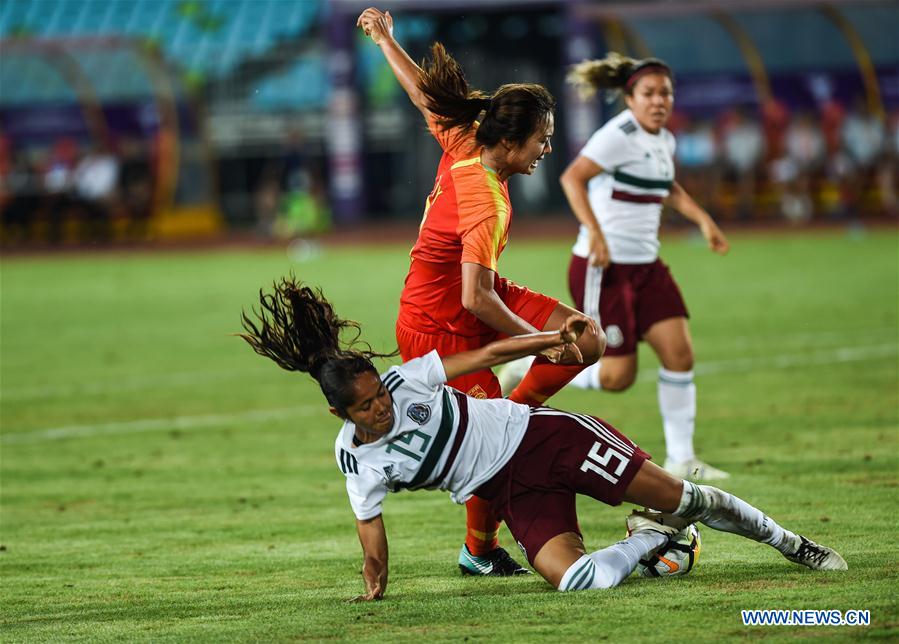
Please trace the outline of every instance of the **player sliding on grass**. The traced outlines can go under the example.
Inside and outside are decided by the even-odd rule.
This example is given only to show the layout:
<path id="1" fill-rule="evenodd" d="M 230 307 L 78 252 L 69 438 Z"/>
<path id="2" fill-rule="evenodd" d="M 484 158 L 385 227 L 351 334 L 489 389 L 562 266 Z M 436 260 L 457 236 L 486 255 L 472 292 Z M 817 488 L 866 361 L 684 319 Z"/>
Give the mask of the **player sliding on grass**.
<path id="1" fill-rule="evenodd" d="M 323 295 L 290 279 L 282 279 L 271 294 L 260 293 L 261 310 L 253 318 L 243 313 L 244 338 L 255 351 L 288 370 L 306 372 L 317 380 L 333 414 L 345 421 L 335 443 L 336 459 L 344 476 L 364 556 L 363 570 L 366 592 L 357 599 L 381 599 L 388 577 L 388 548 L 381 503 L 388 492 L 423 489 L 447 490 L 455 502 L 463 503 L 474 493 L 487 500 L 506 523 L 534 568 L 556 588 L 563 591 L 614 587 L 633 571 L 639 560 L 650 556 L 687 525 L 696 522 L 771 545 L 790 560 L 816 570 L 846 570 L 846 562 L 834 551 L 786 530 L 756 508 L 722 490 L 681 480 L 647 460 L 649 456 L 607 422 L 592 416 L 518 404 L 506 399 L 475 399 L 445 385 L 448 380 L 547 349 L 571 348 L 589 324 L 580 316 L 569 316 L 556 331 L 533 333 L 496 341 L 476 350 L 442 356 L 434 351 L 378 374 L 369 358 L 384 355 L 353 348 L 361 330 L 357 323 L 340 319 Z M 662 511 L 635 512 L 627 518 L 628 538 L 587 555 L 575 512 L 575 494 L 584 494 L 613 506 L 625 501 Z M 347 329 L 356 333 L 348 344 L 338 337 Z"/>
<path id="2" fill-rule="evenodd" d="M 525 288 L 498 276 L 498 262 L 508 238 L 512 214 L 507 182 L 513 174 L 533 174 L 542 158 L 553 151 L 550 142 L 554 129 L 554 99 L 544 87 L 534 84 L 506 84 L 490 95 L 470 88 L 457 62 L 437 43 L 432 46 L 432 59 L 420 68 L 393 38 L 391 15 L 370 7 L 358 17 L 358 25 L 379 47 L 404 90 L 443 149 L 434 186 L 425 203 L 424 215 L 401 297 L 396 330 L 397 344 L 405 361 L 437 349 L 442 355 L 478 348 L 500 337 L 558 328 L 575 311 L 554 299 Z M 600 355 L 598 333 L 591 321 L 589 329 L 577 342 L 581 360 L 575 360 L 574 347 L 546 347 L 509 398 L 522 404 L 541 405 Z M 467 535 L 458 558 L 463 574 L 509 575 L 529 572 L 513 561 L 496 540 L 499 522 L 477 495 L 467 502 Z M 491 398 L 503 396 L 497 378 L 488 367 L 453 376 L 448 384 L 474 397 Z"/>

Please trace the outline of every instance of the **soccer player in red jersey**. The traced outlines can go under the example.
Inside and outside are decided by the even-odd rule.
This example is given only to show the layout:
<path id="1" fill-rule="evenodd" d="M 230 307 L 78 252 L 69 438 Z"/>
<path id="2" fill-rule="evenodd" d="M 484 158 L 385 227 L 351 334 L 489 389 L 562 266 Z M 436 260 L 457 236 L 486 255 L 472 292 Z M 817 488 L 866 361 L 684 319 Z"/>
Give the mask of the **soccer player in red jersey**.
<path id="1" fill-rule="evenodd" d="M 497 272 L 498 259 L 507 242 L 512 212 L 506 180 L 514 174 L 533 174 L 543 156 L 552 152 L 550 140 L 554 129 L 554 99 L 542 85 L 508 83 L 491 95 L 469 88 L 460 67 L 438 42 L 432 46 L 432 59 L 422 70 L 393 38 L 391 14 L 369 7 L 356 22 L 380 48 L 395 75 L 443 149 L 433 190 L 427 197 L 418 239 L 412 250 L 410 267 L 401 297 L 396 333 L 402 358 L 407 361 L 436 349 L 442 356 L 479 348 L 498 338 L 558 328 L 563 321 L 579 313 L 549 297 L 502 279 Z M 534 406 L 542 404 L 587 365 L 599 359 L 601 330 L 585 315 L 589 330 L 572 343 L 543 350 L 509 399 Z M 486 503 L 474 496 L 468 503 L 468 532 L 458 560 L 463 574 L 509 575 L 524 572 L 497 543 L 498 521 Z M 448 384 L 477 399 L 502 397 L 498 380 L 489 367 L 453 378 Z"/>

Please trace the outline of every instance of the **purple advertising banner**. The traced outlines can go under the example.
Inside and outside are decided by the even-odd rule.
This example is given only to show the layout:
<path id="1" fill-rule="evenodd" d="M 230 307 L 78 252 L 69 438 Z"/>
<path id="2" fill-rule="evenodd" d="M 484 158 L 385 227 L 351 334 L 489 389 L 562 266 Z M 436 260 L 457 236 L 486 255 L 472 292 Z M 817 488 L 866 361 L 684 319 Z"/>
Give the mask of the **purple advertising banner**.
<path id="1" fill-rule="evenodd" d="M 771 93 L 792 111 L 814 110 L 821 104 L 832 99 L 848 108 L 859 100 L 864 100 L 867 96 L 863 80 L 857 69 L 841 70 L 822 70 L 770 75 Z M 759 103 L 753 80 L 748 73 L 727 73 L 721 74 L 678 76 L 676 83 L 676 108 L 695 117 L 710 117 L 724 110 L 737 107 L 757 110 Z M 881 100 L 888 113 L 899 108 L 899 70 L 890 68 L 877 69 Z"/>

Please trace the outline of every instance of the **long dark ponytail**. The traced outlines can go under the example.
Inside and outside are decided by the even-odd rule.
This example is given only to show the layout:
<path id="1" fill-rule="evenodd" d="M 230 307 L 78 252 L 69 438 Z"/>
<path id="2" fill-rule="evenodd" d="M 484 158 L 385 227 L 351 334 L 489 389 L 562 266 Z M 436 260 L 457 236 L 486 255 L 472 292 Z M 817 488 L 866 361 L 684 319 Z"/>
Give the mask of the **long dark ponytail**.
<path id="1" fill-rule="evenodd" d="M 508 140 L 522 144 L 545 123 L 555 108 L 555 99 L 543 85 L 519 83 L 502 85 L 494 94 L 490 95 L 470 87 L 459 64 L 445 49 L 441 43 L 435 42 L 431 48 L 431 60 L 422 62 L 422 71 L 418 85 L 428 100 L 428 109 L 439 117 L 440 126 L 445 129 L 472 126 L 480 114 L 484 113 L 476 134 L 476 140 L 480 145 L 491 147 L 503 140 Z"/>
<path id="2" fill-rule="evenodd" d="M 246 333 L 238 333 L 257 353 L 272 360 L 285 370 L 308 373 L 316 380 L 329 404 L 344 416 L 347 405 L 352 403 L 351 387 L 358 374 L 368 371 L 377 373 L 371 361 L 374 357 L 391 357 L 395 355 L 374 352 L 369 345 L 360 340 L 361 328 L 357 322 L 340 318 L 320 290 L 304 285 L 291 275 L 273 283 L 273 293 L 259 292 L 260 310 L 251 309 L 252 316 L 242 310 L 241 322 Z"/>

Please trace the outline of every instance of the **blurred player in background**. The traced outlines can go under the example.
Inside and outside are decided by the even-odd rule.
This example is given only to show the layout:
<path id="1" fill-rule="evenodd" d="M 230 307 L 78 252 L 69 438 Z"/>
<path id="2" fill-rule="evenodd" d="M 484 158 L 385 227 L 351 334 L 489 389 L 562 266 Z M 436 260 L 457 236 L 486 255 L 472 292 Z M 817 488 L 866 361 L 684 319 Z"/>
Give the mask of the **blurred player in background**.
<path id="1" fill-rule="evenodd" d="M 422 70 L 393 38 L 393 20 L 390 14 L 369 7 L 356 22 L 381 50 L 402 87 L 425 118 L 429 129 L 444 150 L 432 192 L 427 197 L 418 239 L 412 250 L 410 267 L 401 298 L 396 330 L 398 344 L 404 361 L 436 351 L 443 356 L 482 346 L 499 337 L 517 335 L 557 327 L 576 311 L 552 299 L 497 276 L 497 261 L 507 243 L 512 211 L 506 180 L 514 174 L 533 174 L 542 158 L 552 150 L 550 141 L 554 128 L 554 99 L 542 85 L 508 83 L 491 95 L 470 88 L 460 67 L 438 42 L 432 46 L 432 57 Z M 545 348 L 509 399 L 537 406 L 563 387 L 586 365 L 599 358 L 599 333 L 591 320 L 588 331 L 573 344 Z M 528 572 L 513 561 L 497 542 L 499 522 L 487 504 L 474 497 L 467 503 L 468 531 L 458 559 L 462 574 L 508 575 Z M 476 398 L 494 398 L 503 396 L 496 376 L 487 367 L 452 379 L 448 384 Z"/>
<path id="2" fill-rule="evenodd" d="M 614 587 L 631 574 L 640 560 L 649 557 L 694 521 L 770 545 L 792 562 L 817 570 L 847 570 L 847 564 L 837 552 L 784 529 L 755 507 L 720 489 L 683 481 L 648 461 L 649 456 L 628 438 L 600 418 L 543 407 L 529 407 L 504 399 L 475 399 L 447 386 L 448 381 L 519 357 L 574 343 L 591 324 L 577 312 L 560 322 L 558 329 L 498 340 L 472 351 L 441 355 L 436 349 L 379 375 L 369 359 L 381 355 L 370 350 L 358 351 L 339 340 L 343 330 L 362 332 L 357 323 L 339 318 L 321 292 L 283 278 L 271 294 L 260 293 L 260 308 L 255 320 L 243 314 L 244 338 L 256 352 L 287 370 L 308 373 L 318 382 L 332 414 L 345 421 L 335 441 L 335 458 L 343 474 L 364 557 L 362 570 L 366 591 L 358 600 L 382 599 L 388 581 L 388 545 L 381 504 L 389 492 L 423 489 L 445 489 L 459 503 L 476 493 L 491 502 L 536 570 L 559 591 Z M 577 519 L 575 497 L 578 492 L 615 507 L 624 501 L 667 512 L 635 512 L 627 519 L 628 537 L 608 547 L 587 554 Z"/>
<path id="3" fill-rule="evenodd" d="M 571 384 L 582 388 L 623 392 L 633 384 L 637 371 L 637 344 L 641 339 L 651 346 L 661 363 L 658 380 L 658 399 L 663 422 L 667 453 L 664 468 L 681 477 L 711 480 L 728 478 L 728 474 L 696 458 L 693 445 L 696 389 L 693 379 L 693 353 L 684 300 L 667 266 L 658 258 L 658 232 L 663 204 L 667 204 L 698 225 L 711 250 L 723 256 L 730 247 L 724 235 L 706 211 L 694 201 L 674 179 L 674 137 L 665 127 L 673 106 L 672 73 L 665 63 L 657 59 L 634 60 L 612 52 L 602 60 L 586 61 L 574 67 L 568 78 L 587 96 L 599 89 L 622 91 L 627 108 L 594 133 L 574 161 L 565 170 L 560 180 L 571 208 L 581 225 L 569 269 L 569 286 L 575 305 L 601 323 L 607 337 L 607 349 L 601 361 L 581 371 Z M 515 380 L 524 367 L 520 363 L 501 374 L 504 385 Z"/>

